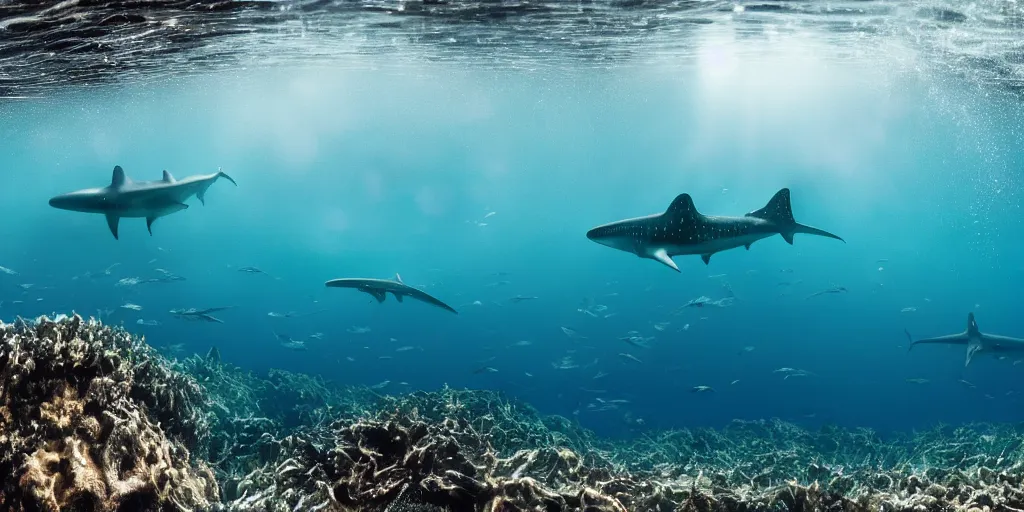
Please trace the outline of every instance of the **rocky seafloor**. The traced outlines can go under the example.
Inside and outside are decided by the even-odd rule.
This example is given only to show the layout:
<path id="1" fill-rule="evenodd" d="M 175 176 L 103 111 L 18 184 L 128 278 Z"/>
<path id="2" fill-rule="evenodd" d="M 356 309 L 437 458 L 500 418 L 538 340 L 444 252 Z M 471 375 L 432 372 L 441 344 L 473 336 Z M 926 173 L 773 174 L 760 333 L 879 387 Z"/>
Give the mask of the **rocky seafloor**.
<path id="1" fill-rule="evenodd" d="M 377 511 L 408 512 L 536 510 L 635 511 L 711 510 L 868 511 L 1024 510 L 1022 433 L 1011 424 L 936 429 L 885 441 L 872 431 L 829 428 L 811 432 L 780 421 L 735 422 L 721 430 L 681 430 L 651 433 L 629 442 L 600 439 L 566 418 L 547 416 L 492 392 L 452 390 L 387 397 L 365 388 L 340 388 L 313 377 L 280 371 L 257 376 L 221 361 L 216 350 L 180 361 L 168 360 L 129 332 L 75 316 L 0 325 L 0 510 L 21 511 Z"/>

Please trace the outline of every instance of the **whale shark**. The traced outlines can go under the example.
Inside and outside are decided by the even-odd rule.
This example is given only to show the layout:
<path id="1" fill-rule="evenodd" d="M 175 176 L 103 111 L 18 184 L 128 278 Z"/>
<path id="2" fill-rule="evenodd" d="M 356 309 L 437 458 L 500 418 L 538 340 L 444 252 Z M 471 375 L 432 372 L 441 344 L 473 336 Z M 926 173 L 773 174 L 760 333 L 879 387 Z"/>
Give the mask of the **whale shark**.
<path id="1" fill-rule="evenodd" d="M 345 288 L 351 288 L 372 295 L 380 304 L 385 301 L 387 293 L 391 293 L 399 303 L 406 296 L 458 314 L 456 310 L 447 304 L 423 291 L 405 284 L 397 272 L 393 280 L 364 278 L 343 278 L 330 280 L 325 283 L 326 287 Z"/>
<path id="2" fill-rule="evenodd" d="M 783 188 L 776 193 L 765 207 L 740 217 L 704 215 L 698 212 L 690 195 L 685 193 L 678 195 L 665 212 L 646 216 L 618 221 L 596 227 L 587 232 L 587 238 L 605 246 L 635 254 L 642 258 L 653 259 L 676 271 L 681 271 L 671 257 L 678 255 L 700 255 L 705 264 L 709 264 L 711 256 L 718 252 L 743 246 L 747 249 L 756 241 L 780 234 L 788 244 L 793 244 L 793 238 L 796 233 L 810 234 L 845 241 L 836 235 L 820 229 L 797 223 L 793 217 L 789 188 Z"/>
<path id="3" fill-rule="evenodd" d="M 188 208 L 184 201 L 194 195 L 205 205 L 205 195 L 210 186 L 221 177 L 238 186 L 236 182 L 228 175 L 219 171 L 212 174 L 190 176 L 177 181 L 167 170 L 163 171 L 162 179 L 158 181 L 134 181 L 127 177 L 123 169 L 115 165 L 110 185 L 104 187 L 80 190 L 56 196 L 49 200 L 49 205 L 59 209 L 88 213 L 97 213 L 105 215 L 110 230 L 115 239 L 119 238 L 118 232 L 119 220 L 124 217 L 129 218 L 145 218 L 147 222 L 147 229 L 152 236 L 152 224 L 156 219 Z"/>
<path id="4" fill-rule="evenodd" d="M 992 334 L 982 333 L 979 329 L 973 313 L 968 313 L 967 327 L 964 332 L 942 336 L 917 340 L 910 343 L 908 350 L 919 344 L 933 344 L 960 345 L 966 347 L 965 367 L 969 365 L 975 355 L 981 353 L 988 353 L 995 354 L 1013 352 L 1024 353 L 1024 339 Z"/>

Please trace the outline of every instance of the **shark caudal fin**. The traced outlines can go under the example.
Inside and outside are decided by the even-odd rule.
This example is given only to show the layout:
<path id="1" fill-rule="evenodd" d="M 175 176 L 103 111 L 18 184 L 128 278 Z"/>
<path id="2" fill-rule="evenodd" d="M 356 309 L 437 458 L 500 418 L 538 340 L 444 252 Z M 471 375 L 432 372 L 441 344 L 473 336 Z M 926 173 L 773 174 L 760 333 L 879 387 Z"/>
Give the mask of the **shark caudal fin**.
<path id="1" fill-rule="evenodd" d="M 218 168 L 218 172 L 201 188 L 197 191 L 196 196 L 200 203 L 205 206 L 205 194 L 209 188 L 217 179 L 222 178 L 226 179 L 236 186 L 237 184 L 234 179 L 233 179 L 225 173 L 221 172 Z"/>
<path id="2" fill-rule="evenodd" d="M 787 243 L 793 244 L 793 237 L 795 233 L 803 233 L 831 238 L 846 242 L 842 238 L 832 233 L 813 227 L 797 223 L 794 218 L 791 205 L 791 194 L 789 188 L 783 188 L 775 194 L 765 207 L 747 214 L 745 216 L 759 218 L 774 223 L 779 227 L 780 233 Z"/>
<path id="3" fill-rule="evenodd" d="M 223 178 L 231 182 L 233 185 L 237 186 L 237 184 L 234 179 L 230 177 L 230 176 L 223 172 L 222 172 L 219 167 L 217 175 L 217 178 Z"/>

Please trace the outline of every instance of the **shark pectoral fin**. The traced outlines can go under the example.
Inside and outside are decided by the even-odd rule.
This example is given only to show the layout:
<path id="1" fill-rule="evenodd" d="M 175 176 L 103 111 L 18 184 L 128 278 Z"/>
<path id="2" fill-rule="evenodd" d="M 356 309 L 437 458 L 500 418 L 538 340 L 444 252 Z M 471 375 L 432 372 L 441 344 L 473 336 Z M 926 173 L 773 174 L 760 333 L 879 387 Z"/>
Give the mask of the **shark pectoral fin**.
<path id="1" fill-rule="evenodd" d="M 681 272 L 678 267 L 670 257 L 665 249 L 659 249 L 651 253 L 650 257 L 660 262 L 678 272 Z"/>
<path id="2" fill-rule="evenodd" d="M 701 258 L 706 265 L 708 265 L 709 264 L 712 253 L 706 253 L 708 254 L 703 254 L 702 253 Z"/>
<path id="3" fill-rule="evenodd" d="M 205 206 L 205 195 L 206 189 L 202 189 L 197 192 L 196 196 L 202 205 Z"/>
<path id="4" fill-rule="evenodd" d="M 119 239 L 118 232 L 119 221 L 120 217 L 116 215 L 112 214 L 107 214 L 106 217 L 107 223 L 110 230 L 115 239 Z"/>
<path id="5" fill-rule="evenodd" d="M 365 291 L 376 299 L 378 303 L 383 303 L 386 298 L 386 292 L 381 290 L 374 289 Z"/>
<path id="6" fill-rule="evenodd" d="M 794 232 L 782 232 L 781 235 L 788 244 L 793 245 L 794 241 Z"/>
<path id="7" fill-rule="evenodd" d="M 745 244 L 745 249 L 748 250 L 749 250 L 752 244 Z"/>

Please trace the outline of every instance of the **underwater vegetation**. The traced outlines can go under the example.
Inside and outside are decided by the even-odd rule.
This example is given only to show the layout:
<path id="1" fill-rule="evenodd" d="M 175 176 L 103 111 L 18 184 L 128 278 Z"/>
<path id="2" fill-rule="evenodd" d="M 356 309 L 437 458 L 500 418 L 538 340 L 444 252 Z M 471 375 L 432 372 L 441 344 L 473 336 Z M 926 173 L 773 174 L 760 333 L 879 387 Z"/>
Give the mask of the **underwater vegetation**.
<path id="1" fill-rule="evenodd" d="M 301 511 L 394 510 L 566 510 L 613 511 L 636 510 L 844 510 L 848 511 L 1013 510 L 1024 508 L 1022 437 L 1012 425 L 942 428 L 886 439 L 869 430 L 828 427 L 812 432 L 781 421 L 736 421 L 723 429 L 677 430 L 653 433 L 629 442 L 600 439 L 570 419 L 539 415 L 534 409 L 490 391 L 444 390 L 389 397 L 366 387 L 340 388 L 315 377 L 275 370 L 259 376 L 221 361 L 217 349 L 179 361 L 168 360 L 128 331 L 76 316 L 0 324 L 0 505 L 5 510 L 170 510 Z"/>

